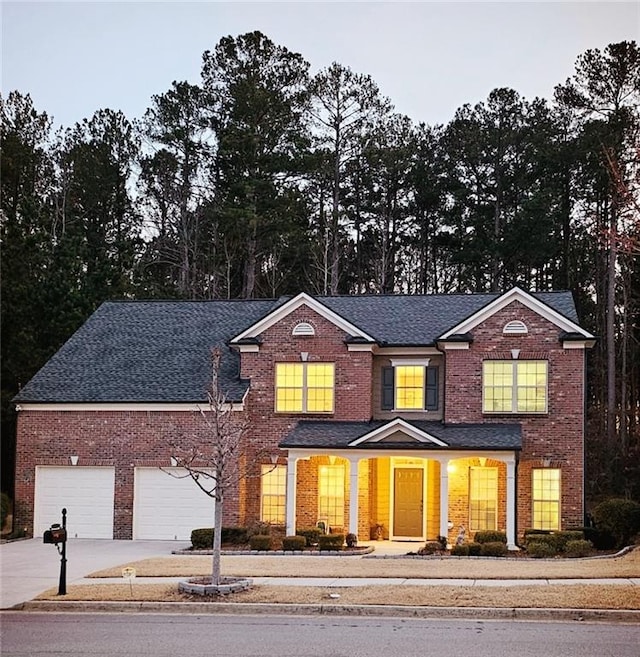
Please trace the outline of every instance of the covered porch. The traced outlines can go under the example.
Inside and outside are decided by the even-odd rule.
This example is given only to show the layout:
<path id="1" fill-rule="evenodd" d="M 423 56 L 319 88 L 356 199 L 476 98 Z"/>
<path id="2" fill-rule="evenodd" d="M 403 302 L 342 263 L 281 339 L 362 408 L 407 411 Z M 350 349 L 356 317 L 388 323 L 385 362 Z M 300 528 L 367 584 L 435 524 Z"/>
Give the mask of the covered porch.
<path id="1" fill-rule="evenodd" d="M 505 531 L 509 548 L 516 548 L 516 469 L 520 438 L 519 426 L 493 425 L 496 431 L 486 431 L 486 425 L 447 428 L 437 423 L 410 423 L 397 419 L 389 422 L 365 423 L 301 422 L 280 446 L 288 450 L 285 511 L 287 535 L 295 534 L 295 530 L 322 522 L 328 529 L 356 534 L 360 541 L 381 538 L 393 541 L 412 541 L 421 542 L 443 536 L 453 544 L 460 531 L 464 531 L 466 540 L 471 540 L 476 531 L 490 529 Z"/>

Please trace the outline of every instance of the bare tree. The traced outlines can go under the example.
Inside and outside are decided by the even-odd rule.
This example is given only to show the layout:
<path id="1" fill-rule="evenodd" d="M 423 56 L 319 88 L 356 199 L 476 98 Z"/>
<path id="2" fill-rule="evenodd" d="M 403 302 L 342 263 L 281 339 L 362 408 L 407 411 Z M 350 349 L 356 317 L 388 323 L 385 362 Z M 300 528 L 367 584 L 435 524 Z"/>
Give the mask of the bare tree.
<path id="1" fill-rule="evenodd" d="M 227 493 L 235 488 L 240 480 L 252 476 L 243 464 L 247 463 L 245 437 L 248 427 L 248 420 L 233 409 L 233 403 L 228 402 L 219 385 L 221 350 L 216 347 L 211 350 L 212 364 L 212 373 L 211 386 L 208 392 L 208 408 L 199 410 L 205 425 L 205 430 L 191 437 L 182 436 L 171 444 L 173 458 L 177 466 L 186 470 L 183 475 L 170 474 L 181 478 L 190 476 L 200 489 L 214 500 L 215 528 L 213 535 L 213 551 L 211 584 L 218 587 L 221 582 L 221 533 L 224 501 Z"/>

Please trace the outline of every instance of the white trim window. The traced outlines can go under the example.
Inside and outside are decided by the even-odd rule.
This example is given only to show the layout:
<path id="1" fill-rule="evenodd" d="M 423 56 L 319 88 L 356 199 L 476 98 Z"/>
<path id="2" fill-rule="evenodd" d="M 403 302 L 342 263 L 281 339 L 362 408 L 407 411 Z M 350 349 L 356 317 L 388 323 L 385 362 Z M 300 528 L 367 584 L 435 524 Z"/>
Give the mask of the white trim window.
<path id="1" fill-rule="evenodd" d="M 260 517 L 262 522 L 274 524 L 285 524 L 286 485 L 286 475 L 287 469 L 285 465 L 261 465 L 261 506 Z"/>
<path id="2" fill-rule="evenodd" d="M 344 465 L 333 464 L 335 465 L 320 465 L 318 472 L 318 517 L 327 519 L 329 527 L 344 527 L 345 513 L 344 515 L 345 499 L 345 469 Z"/>
<path id="3" fill-rule="evenodd" d="M 469 529 L 473 532 L 484 530 L 497 530 L 498 491 L 498 467 L 471 467 L 469 471 Z"/>
<path id="4" fill-rule="evenodd" d="M 275 411 L 287 413 L 333 413 L 334 406 L 335 365 L 331 363 L 276 363 L 275 370 Z"/>
<path id="5" fill-rule="evenodd" d="M 483 365 L 483 413 L 547 413 L 548 384 L 548 363 L 544 360 L 484 360 Z"/>
<path id="6" fill-rule="evenodd" d="M 381 395 L 382 399 L 382 410 L 418 411 L 431 410 L 438 410 L 438 382 L 439 368 L 428 366 L 429 360 L 424 360 L 423 362 L 403 361 L 392 361 L 392 367 L 383 367 L 381 375 L 382 385 Z"/>
<path id="7" fill-rule="evenodd" d="M 560 530 L 560 524 L 561 471 L 557 468 L 534 468 L 532 472 L 532 525 L 533 529 L 550 530 Z"/>

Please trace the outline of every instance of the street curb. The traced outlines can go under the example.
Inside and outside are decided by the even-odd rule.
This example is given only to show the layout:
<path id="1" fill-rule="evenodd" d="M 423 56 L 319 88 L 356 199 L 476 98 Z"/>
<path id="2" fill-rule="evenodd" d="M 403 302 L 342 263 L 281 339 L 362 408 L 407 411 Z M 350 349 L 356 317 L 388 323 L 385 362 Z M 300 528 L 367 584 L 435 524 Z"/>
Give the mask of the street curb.
<path id="1" fill-rule="evenodd" d="M 290 615 L 365 616 L 416 618 L 456 618 L 488 620 L 608 622 L 613 623 L 640 623 L 640 610 L 529 608 L 447 607 L 388 605 L 283 604 L 210 602 L 84 602 L 62 601 L 29 601 L 13 607 L 11 611 L 39 612 L 126 613 L 139 612 L 146 613 L 187 614 Z"/>

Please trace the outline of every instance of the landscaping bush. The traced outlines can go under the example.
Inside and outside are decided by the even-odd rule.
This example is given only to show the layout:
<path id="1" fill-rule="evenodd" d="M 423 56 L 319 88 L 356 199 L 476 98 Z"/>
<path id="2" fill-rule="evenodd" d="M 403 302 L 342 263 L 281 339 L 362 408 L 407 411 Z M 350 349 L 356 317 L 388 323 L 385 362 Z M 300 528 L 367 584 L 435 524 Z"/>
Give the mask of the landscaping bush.
<path id="1" fill-rule="evenodd" d="M 591 552 L 593 548 L 592 544 L 588 541 L 583 539 L 571 540 L 566 543 L 564 551 L 564 555 L 569 558 L 576 558 L 588 556 Z"/>
<path id="2" fill-rule="evenodd" d="M 303 550 L 306 545 L 306 540 L 304 536 L 297 535 L 293 536 L 285 536 L 282 540 L 282 546 L 284 551 L 299 551 Z"/>
<path id="3" fill-rule="evenodd" d="M 4 528 L 5 521 L 10 509 L 10 499 L 7 494 L 3 492 L 0 496 L 0 529 Z"/>
<path id="4" fill-rule="evenodd" d="M 260 534 L 256 534 L 250 537 L 249 543 L 252 550 L 263 551 L 269 551 L 272 546 L 272 538 L 270 535 Z"/>
<path id="5" fill-rule="evenodd" d="M 557 555 L 556 547 L 548 542 L 532 540 L 527 543 L 527 554 L 533 558 L 551 558 Z"/>
<path id="6" fill-rule="evenodd" d="M 344 534 L 324 534 L 319 536 L 318 545 L 320 551 L 335 550 L 339 550 L 342 548 L 345 538 Z"/>
<path id="7" fill-rule="evenodd" d="M 469 544 L 462 544 L 460 545 L 456 545 L 452 546 L 451 551 L 451 556 L 469 556 Z"/>
<path id="8" fill-rule="evenodd" d="M 481 556 L 482 544 L 476 542 L 472 542 L 468 544 L 467 543 L 469 554 L 469 556 Z"/>
<path id="9" fill-rule="evenodd" d="M 224 545 L 245 545 L 249 542 L 247 529 L 243 527 L 237 527 L 231 526 L 229 527 L 222 527 L 221 542 Z M 192 549 L 211 549 L 213 542 L 214 528 L 200 528 L 192 531 L 191 536 Z"/>
<path id="10" fill-rule="evenodd" d="M 543 544 L 548 546 L 552 550 L 553 556 L 559 552 L 559 541 L 556 534 L 545 530 L 538 530 L 531 532 L 532 531 L 525 532 L 526 546 L 528 552 L 531 544 Z"/>
<path id="11" fill-rule="evenodd" d="M 356 534 L 354 533 L 348 533 L 345 538 L 345 542 L 348 548 L 353 548 L 357 546 L 358 539 Z"/>
<path id="12" fill-rule="evenodd" d="M 497 542 L 502 543 L 506 545 L 507 541 L 507 537 L 505 532 L 492 530 L 484 530 L 476 532 L 474 539 L 475 542 L 483 544 Z"/>
<path id="13" fill-rule="evenodd" d="M 590 541 L 596 550 L 610 550 L 615 548 L 616 540 L 610 532 L 596 527 L 581 527 L 576 529 L 582 532 L 584 539 Z"/>
<path id="14" fill-rule="evenodd" d="M 508 551 L 506 545 L 506 539 L 505 542 L 499 541 L 492 541 L 481 543 L 481 556 L 500 557 L 505 556 Z"/>
<path id="15" fill-rule="evenodd" d="M 604 501 L 597 505 L 593 510 L 593 517 L 597 528 L 609 532 L 615 539 L 615 546 L 619 548 L 629 544 L 631 539 L 640 529 L 640 504 L 634 501 L 620 498 L 612 498 Z"/>
<path id="16" fill-rule="evenodd" d="M 427 541 L 423 547 L 418 550 L 418 554 L 423 556 L 430 555 L 442 552 L 443 550 L 442 544 L 438 541 Z"/>
<path id="17" fill-rule="evenodd" d="M 584 540 L 584 535 L 582 531 L 576 530 L 566 530 L 562 531 L 558 531 L 554 533 L 556 540 L 558 549 L 560 552 L 564 552 L 568 543 L 572 541 L 579 541 Z"/>
<path id="18" fill-rule="evenodd" d="M 318 541 L 321 534 L 321 530 L 315 526 L 310 528 L 304 528 L 296 530 L 296 534 L 305 538 L 307 547 L 312 547 L 318 545 Z"/>

